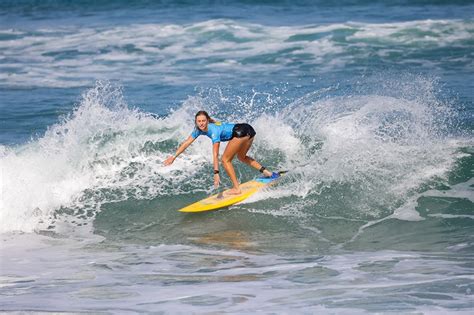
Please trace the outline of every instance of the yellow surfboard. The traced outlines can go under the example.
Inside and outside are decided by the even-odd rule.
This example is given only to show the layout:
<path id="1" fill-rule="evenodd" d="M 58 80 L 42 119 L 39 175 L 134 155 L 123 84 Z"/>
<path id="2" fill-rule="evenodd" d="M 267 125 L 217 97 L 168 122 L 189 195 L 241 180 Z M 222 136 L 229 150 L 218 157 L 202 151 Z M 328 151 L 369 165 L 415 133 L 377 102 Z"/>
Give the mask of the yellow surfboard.
<path id="1" fill-rule="evenodd" d="M 275 178 L 269 178 L 263 177 L 259 178 L 240 184 L 239 187 L 241 190 L 241 194 L 237 195 L 226 194 L 227 190 L 209 197 L 180 209 L 177 211 L 184 212 L 202 212 L 206 211 L 215 210 L 235 204 L 242 201 L 246 199 L 257 192 L 264 187 L 270 185 L 280 178 L 282 176 Z M 281 175 L 286 172 L 279 172 L 280 176 Z"/>

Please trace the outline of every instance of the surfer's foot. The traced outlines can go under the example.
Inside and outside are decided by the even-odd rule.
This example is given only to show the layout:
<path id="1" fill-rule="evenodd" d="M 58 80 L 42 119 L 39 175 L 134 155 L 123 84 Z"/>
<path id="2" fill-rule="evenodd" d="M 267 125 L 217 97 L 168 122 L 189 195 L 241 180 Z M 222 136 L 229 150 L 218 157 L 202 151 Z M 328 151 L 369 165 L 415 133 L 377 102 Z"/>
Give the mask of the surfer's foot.
<path id="1" fill-rule="evenodd" d="M 273 172 L 271 176 L 272 179 L 275 179 L 280 177 L 281 176 L 280 173 L 276 172 Z"/>
<path id="2" fill-rule="evenodd" d="M 233 189 L 228 189 L 230 190 L 226 191 L 226 194 L 233 195 L 237 195 L 241 194 L 241 190 L 237 188 L 231 188 Z"/>
<path id="3" fill-rule="evenodd" d="M 264 171 L 264 176 L 268 178 L 275 179 L 281 176 L 280 175 L 278 172 L 270 172 L 267 170 Z"/>
<path id="4" fill-rule="evenodd" d="M 271 177 L 273 173 L 269 171 L 266 169 L 263 171 L 263 175 L 266 177 Z"/>

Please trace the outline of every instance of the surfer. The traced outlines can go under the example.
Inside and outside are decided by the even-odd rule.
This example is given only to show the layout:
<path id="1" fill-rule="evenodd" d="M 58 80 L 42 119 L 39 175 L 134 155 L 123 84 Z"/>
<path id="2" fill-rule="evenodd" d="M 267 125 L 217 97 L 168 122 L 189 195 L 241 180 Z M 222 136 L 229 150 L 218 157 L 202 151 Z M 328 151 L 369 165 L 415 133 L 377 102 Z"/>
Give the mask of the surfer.
<path id="1" fill-rule="evenodd" d="M 203 135 L 207 135 L 212 141 L 213 147 L 214 187 L 218 187 L 220 181 L 219 172 L 219 150 L 220 142 L 228 142 L 221 159 L 221 162 L 232 182 L 233 186 L 227 193 L 230 194 L 240 194 L 241 192 L 232 162 L 233 158 L 237 155 L 238 159 L 244 163 L 260 171 L 265 177 L 279 177 L 278 173 L 272 173 L 255 160 L 247 155 L 255 137 L 256 133 L 252 126 L 246 123 L 235 124 L 218 122 L 211 118 L 206 111 L 198 111 L 195 116 L 195 129 L 191 134 L 179 147 L 174 155 L 167 158 L 164 162 L 166 166 L 172 164 L 177 157 L 190 145 L 191 145 L 198 136 Z"/>

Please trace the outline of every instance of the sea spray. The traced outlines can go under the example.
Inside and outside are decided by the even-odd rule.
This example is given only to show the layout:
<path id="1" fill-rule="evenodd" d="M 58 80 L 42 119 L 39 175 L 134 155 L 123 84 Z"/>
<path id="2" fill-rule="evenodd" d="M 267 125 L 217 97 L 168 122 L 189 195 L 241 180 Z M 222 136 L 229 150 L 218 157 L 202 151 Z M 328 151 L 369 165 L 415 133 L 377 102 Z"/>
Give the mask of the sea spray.
<path id="1" fill-rule="evenodd" d="M 96 86 L 86 91 L 81 102 L 71 114 L 62 118 L 60 122 L 50 127 L 43 136 L 17 148 L 6 150 L 1 159 L 3 200 L 0 224 L 0 232 L 19 231 L 30 232 L 43 229 L 55 228 L 54 223 L 60 224 L 63 220 L 55 220 L 57 210 L 72 215 L 74 220 L 88 222 L 93 218 L 103 202 L 113 202 L 130 198 L 153 198 L 167 190 L 167 186 L 173 187 L 163 174 L 173 172 L 173 183 L 186 179 L 183 172 L 163 168 L 161 163 L 164 158 L 159 146 L 155 148 L 154 143 L 166 142 L 168 129 L 161 120 L 127 107 L 120 88 L 105 82 L 98 82 Z M 179 164 L 188 164 L 184 158 Z M 193 166 L 189 164 L 186 169 L 192 170 Z"/>
<path id="2" fill-rule="evenodd" d="M 282 202 L 290 202 L 288 198 L 293 195 L 292 203 L 298 204 L 298 211 L 293 207 L 289 212 L 284 207 L 272 210 L 277 215 L 300 216 L 305 213 L 336 215 L 350 219 L 364 219 L 377 218 L 389 215 L 413 195 L 422 190 L 430 183 L 446 182 L 449 172 L 460 155 L 458 151 L 462 143 L 456 138 L 458 117 L 451 103 L 439 97 L 436 80 L 418 75 L 388 73 L 359 79 L 355 83 L 353 88 L 335 86 L 324 90 L 307 93 L 273 116 L 273 120 L 285 125 L 288 130 L 276 136 L 267 128 L 267 135 L 259 135 L 267 141 L 262 145 L 271 144 L 267 139 L 277 139 L 287 158 L 282 165 L 291 171 L 281 184 L 271 190 L 250 199 L 249 203 L 268 198 L 282 198 Z M 296 150 L 284 149 L 288 144 Z M 252 211 L 259 211 L 249 205 Z M 273 213 L 265 209 L 264 213 Z"/>

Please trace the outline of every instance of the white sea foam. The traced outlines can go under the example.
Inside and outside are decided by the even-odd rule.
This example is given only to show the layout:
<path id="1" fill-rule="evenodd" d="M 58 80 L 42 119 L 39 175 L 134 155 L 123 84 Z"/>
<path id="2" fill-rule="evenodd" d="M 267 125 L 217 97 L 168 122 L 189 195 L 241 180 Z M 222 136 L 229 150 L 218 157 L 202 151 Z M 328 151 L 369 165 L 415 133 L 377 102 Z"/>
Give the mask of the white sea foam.
<path id="1" fill-rule="evenodd" d="M 352 26 L 357 29 L 356 33 L 347 39 L 376 39 L 395 42 L 406 45 L 415 43 L 418 45 L 432 45 L 435 41 L 440 47 L 456 43 L 461 40 L 467 39 L 472 31 L 472 23 L 459 20 L 422 20 L 416 21 L 390 23 L 374 24 L 352 23 Z"/>
<path id="2" fill-rule="evenodd" d="M 382 312 L 394 312 L 441 313 L 469 314 L 472 297 L 471 289 L 473 277 L 468 262 L 469 257 L 460 255 L 456 259 L 435 253 L 388 251 L 341 253 L 322 255 L 294 255 L 290 257 L 261 252 L 255 253 L 228 248 L 224 250 L 208 249 L 202 246 L 165 245 L 147 246 L 121 244 L 120 249 L 90 240 L 52 239 L 36 235 L 3 236 L 0 249 L 11 254 L 4 257 L 2 268 L 4 275 L 1 280 L 3 289 L 10 292 L 5 309 L 12 312 L 18 309 L 46 309 L 51 312 L 66 310 L 73 311 L 101 312 L 104 308 L 117 310 L 132 309 L 136 312 L 158 312 L 165 311 L 246 313 L 264 308 L 266 312 L 284 313 L 299 312 L 351 314 Z M 158 296 L 150 287 L 160 290 Z M 45 293 L 45 285 L 50 289 Z M 25 300 L 25 296 L 35 296 Z"/>
<path id="3" fill-rule="evenodd" d="M 418 204 L 418 200 L 422 197 L 440 197 L 445 198 L 466 199 L 473 203 L 474 203 L 474 178 L 472 178 L 467 181 L 459 184 L 451 185 L 449 190 L 430 190 L 417 194 L 409 199 L 400 207 L 395 210 L 394 214 L 389 216 L 398 219 L 411 221 L 424 220 L 416 210 Z M 448 219 L 455 218 L 463 218 L 474 219 L 474 215 L 466 214 L 438 213 L 428 213 L 427 217 L 436 217 Z"/>
<path id="4" fill-rule="evenodd" d="M 136 24 L 125 27 L 119 26 L 72 29 L 65 27 L 57 29 L 41 29 L 34 33 L 14 29 L 15 38 L 0 41 L 4 68 L 9 70 L 0 72 L 0 84 L 6 86 L 30 86 L 67 87 L 84 86 L 91 80 L 119 78 L 125 82 L 146 81 L 157 82 L 182 83 L 194 81 L 190 71 L 182 72 L 183 63 L 187 70 L 196 69 L 199 75 L 213 76 L 213 71 L 219 71 L 220 77 L 231 71 L 251 73 L 288 69 L 296 70 L 294 62 L 317 66 L 318 71 L 331 71 L 353 62 L 358 58 L 365 58 L 373 53 L 373 47 L 382 58 L 389 58 L 392 53 L 404 55 L 400 62 L 428 62 L 426 58 L 418 60 L 412 53 L 419 54 L 420 50 L 449 46 L 464 47 L 474 28 L 472 22 L 456 20 L 425 20 L 406 22 L 374 24 L 349 22 L 329 25 L 269 26 L 218 19 L 186 25 L 170 24 Z M 353 35 L 344 35 L 345 41 L 336 35 L 341 32 L 348 32 Z M 466 66 L 472 66 L 472 61 L 465 59 Z M 431 60 L 431 66 L 436 66 L 437 60 Z M 461 62 L 457 56 L 452 62 Z"/>

